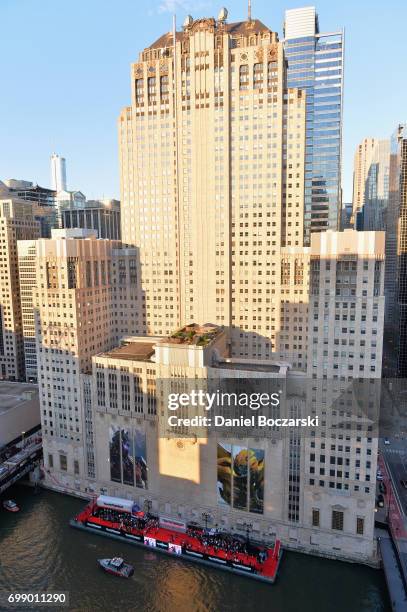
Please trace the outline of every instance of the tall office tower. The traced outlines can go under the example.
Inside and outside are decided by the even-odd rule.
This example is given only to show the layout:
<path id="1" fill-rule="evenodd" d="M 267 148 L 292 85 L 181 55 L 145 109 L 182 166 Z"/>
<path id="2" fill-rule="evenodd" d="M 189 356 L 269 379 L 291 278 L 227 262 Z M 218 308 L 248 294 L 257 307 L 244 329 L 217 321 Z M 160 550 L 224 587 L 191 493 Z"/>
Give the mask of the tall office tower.
<path id="1" fill-rule="evenodd" d="M 37 351 L 35 333 L 35 323 L 33 297 L 33 293 L 36 287 L 36 266 L 37 240 L 18 240 L 17 244 L 20 293 L 20 298 L 22 322 L 22 326 L 24 353 L 25 377 L 26 382 L 37 382 Z"/>
<path id="2" fill-rule="evenodd" d="M 354 230 L 346 230 L 342 232 L 327 232 L 312 236 L 310 270 L 310 295 L 308 332 L 308 377 L 347 381 L 353 378 L 380 378 L 382 361 L 384 316 L 384 271 L 385 237 L 384 232 L 358 232 Z"/>
<path id="3" fill-rule="evenodd" d="M 385 320 L 386 324 L 386 356 L 387 374 L 394 376 L 407 377 L 407 371 L 407 124 L 400 124 L 392 136 L 390 154 L 389 201 L 388 210 L 386 217 L 386 265 L 385 284 L 386 306 Z"/>
<path id="4" fill-rule="evenodd" d="M 61 207 L 61 220 L 62 228 L 76 228 L 94 229 L 98 232 L 98 237 L 113 240 L 120 240 L 121 235 L 120 212 L 120 201 L 113 199 L 104 199 L 100 200 L 89 200 L 82 204 L 78 204 L 71 202 Z"/>
<path id="5" fill-rule="evenodd" d="M 91 359 L 93 355 L 113 347 L 124 333 L 133 333 L 138 324 L 135 320 L 139 311 L 136 304 L 137 270 L 135 249 L 121 249 L 121 242 L 97 239 L 95 231 L 82 229 L 66 230 L 54 230 L 51 240 L 41 240 L 37 241 L 36 268 L 36 286 L 34 298 L 38 369 L 44 451 L 44 457 L 57 451 L 66 458 L 60 460 L 59 468 L 65 472 L 69 463 L 75 475 L 83 474 L 86 469 L 91 470 L 92 459 L 87 455 L 86 448 L 87 441 L 91 435 L 91 424 L 86 411 L 89 405 L 90 392 L 88 375 L 91 371 Z M 130 325 L 123 330 L 123 322 Z"/>
<path id="6" fill-rule="evenodd" d="M 66 162 L 65 158 L 57 154 L 52 154 L 50 159 L 51 179 L 51 183 L 52 189 L 58 192 L 67 190 L 66 169 Z"/>
<path id="7" fill-rule="evenodd" d="M 367 176 L 371 165 L 374 152 L 377 142 L 376 138 L 366 138 L 357 146 L 354 157 L 353 182 L 353 197 L 352 201 L 353 207 L 352 219 L 354 224 L 355 229 L 361 230 L 363 226 L 362 218 L 362 214 L 365 201 L 366 185 Z"/>
<path id="8" fill-rule="evenodd" d="M 34 218 L 31 204 L 14 198 L 3 189 L 0 195 L 0 254 L 1 264 L 0 287 L 0 379 L 20 380 L 24 379 L 24 355 L 22 321 L 17 250 L 17 240 L 34 239 L 39 237 L 39 225 Z"/>
<path id="9" fill-rule="evenodd" d="M 51 229 L 58 226 L 56 206 L 56 191 L 42 187 L 29 181 L 9 179 L 4 181 L 13 197 L 32 202 L 34 216 L 40 225 L 40 237 L 47 238 L 51 236 Z"/>
<path id="10" fill-rule="evenodd" d="M 386 140 L 377 140 L 375 146 L 365 183 L 365 198 L 363 210 L 363 229 L 366 231 L 380 231 L 385 230 L 389 193 L 390 150 L 390 139 Z"/>
<path id="11" fill-rule="evenodd" d="M 380 140 L 373 138 L 365 138 L 357 147 L 354 158 L 353 187 L 353 207 L 352 218 L 355 229 L 370 231 L 380 231 L 385 229 L 385 215 L 388 203 L 389 176 L 390 140 Z"/>
<path id="12" fill-rule="evenodd" d="M 285 39 L 284 43 L 287 62 L 287 83 L 289 87 L 305 88 L 307 109 L 306 128 L 305 194 L 304 233 L 305 246 L 310 244 L 310 233 L 328 230 L 338 230 L 340 226 L 341 204 L 342 109 L 343 101 L 344 39 L 343 32 L 320 33 L 319 28 L 318 16 L 314 7 L 286 10 L 285 16 L 284 31 Z"/>
<path id="13" fill-rule="evenodd" d="M 306 347 L 303 342 L 308 297 L 307 253 L 303 248 L 304 149 L 305 145 L 305 92 L 287 87 L 284 48 L 276 34 L 256 19 L 227 24 L 224 9 L 218 18 L 186 19 L 183 30 L 175 35 L 167 32 L 142 52 L 138 61 L 132 65 L 132 104 L 121 112 L 119 123 L 122 219 L 122 241 L 139 247 L 148 331 L 153 334 L 167 334 L 181 325 L 195 321 L 207 321 L 226 326 L 230 332 L 230 350 L 233 355 L 268 359 L 274 352 L 304 367 Z"/>

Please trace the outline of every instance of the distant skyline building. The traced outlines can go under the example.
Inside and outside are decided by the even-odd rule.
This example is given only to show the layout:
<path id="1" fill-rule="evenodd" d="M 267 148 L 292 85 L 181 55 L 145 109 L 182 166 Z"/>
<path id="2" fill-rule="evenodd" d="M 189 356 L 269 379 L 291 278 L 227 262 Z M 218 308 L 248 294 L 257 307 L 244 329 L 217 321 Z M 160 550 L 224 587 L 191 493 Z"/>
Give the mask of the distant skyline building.
<path id="1" fill-rule="evenodd" d="M 363 231 L 380 231 L 385 230 L 387 209 L 388 208 L 389 192 L 390 151 L 390 139 L 377 140 L 373 153 L 365 184 L 365 200 L 363 212 Z"/>
<path id="2" fill-rule="evenodd" d="M 340 228 L 341 204 L 341 176 L 344 50 L 344 31 L 324 33 L 319 31 L 319 22 L 315 6 L 287 10 L 285 14 L 284 31 L 285 56 L 287 60 L 287 87 L 305 88 L 306 94 L 306 136 L 305 169 L 304 238 L 304 244 L 309 246 L 311 233 Z"/>
<path id="3" fill-rule="evenodd" d="M 58 226 L 58 221 L 55 203 L 56 191 L 38 185 L 30 181 L 12 179 L 8 179 L 3 182 L 8 188 L 12 196 L 32 203 L 34 217 L 40 223 L 40 237 L 47 238 L 51 236 L 51 230 Z"/>
<path id="4" fill-rule="evenodd" d="M 52 154 L 50 159 L 51 169 L 51 185 L 52 189 L 58 192 L 67 190 L 66 167 L 66 162 L 65 158 L 57 154 Z"/>
<path id="5" fill-rule="evenodd" d="M 24 365 L 24 351 L 19 276 L 17 248 L 17 240 L 37 239 L 40 235 L 39 223 L 34 219 L 32 205 L 28 202 L 14 198 L 0 185 L 0 259 L 1 263 L 0 286 L 0 379 L 23 380 L 25 376 Z"/>
<path id="6" fill-rule="evenodd" d="M 120 201 L 113 199 L 102 199 L 100 200 L 88 200 L 85 202 L 72 202 L 61 208 L 61 222 L 62 228 L 76 228 L 96 229 L 99 238 L 115 240 L 120 240 L 121 236 Z"/>
<path id="7" fill-rule="evenodd" d="M 389 185 L 390 141 L 373 138 L 365 138 L 357 147 L 354 156 L 352 218 L 354 226 L 357 230 L 374 231 L 380 231 L 385 229 L 385 216 L 388 203 Z"/>
<path id="8" fill-rule="evenodd" d="M 352 200 L 353 208 L 352 218 L 355 228 L 361 230 L 363 226 L 362 217 L 362 213 L 365 200 L 365 188 L 366 180 L 377 141 L 375 138 L 364 138 L 362 142 L 358 144 L 354 156 L 353 179 L 353 196 Z"/>
<path id="9" fill-rule="evenodd" d="M 35 331 L 34 294 L 36 287 L 36 268 L 37 240 L 19 240 L 17 244 L 21 310 L 24 353 L 25 377 L 26 382 L 37 382 L 38 378 L 37 365 L 37 351 Z"/>
<path id="10" fill-rule="evenodd" d="M 385 311 L 385 338 L 387 375 L 407 378 L 407 372 L 407 124 L 400 124 L 395 131 L 391 140 L 390 157 L 389 202 L 386 218 L 386 264 L 385 287 L 386 300 Z"/>

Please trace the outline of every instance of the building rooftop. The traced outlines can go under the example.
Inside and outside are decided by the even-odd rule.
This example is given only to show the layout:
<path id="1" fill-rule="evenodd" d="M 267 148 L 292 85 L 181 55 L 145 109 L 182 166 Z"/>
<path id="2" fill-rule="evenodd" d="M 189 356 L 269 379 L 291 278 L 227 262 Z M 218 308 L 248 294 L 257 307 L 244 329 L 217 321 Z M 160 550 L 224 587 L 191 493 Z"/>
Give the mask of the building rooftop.
<path id="1" fill-rule="evenodd" d="M 38 389 L 37 385 L 16 382 L 0 381 L 0 449 L 20 437 L 24 431 L 26 433 L 40 426 L 40 411 Z"/>
<path id="2" fill-rule="evenodd" d="M 257 19 L 248 20 L 240 22 L 227 23 L 223 22 L 218 22 L 213 18 L 194 19 L 191 24 L 182 31 L 176 32 L 176 41 L 181 41 L 188 36 L 190 32 L 199 29 L 212 28 L 217 29 L 221 32 L 226 32 L 232 36 L 246 36 L 259 33 L 270 32 L 270 29 Z M 171 47 L 173 46 L 173 33 L 170 31 L 160 37 L 151 45 L 146 49 L 153 49 Z"/>
<path id="3" fill-rule="evenodd" d="M 0 415 L 35 398 L 38 393 L 38 387 L 35 385 L 24 383 L 0 381 Z"/>
<path id="4" fill-rule="evenodd" d="M 154 352 L 154 347 L 156 343 L 155 338 L 153 342 L 143 341 L 130 342 L 102 354 L 102 356 L 109 358 L 136 361 L 149 361 Z"/>
<path id="5" fill-rule="evenodd" d="M 173 333 L 173 334 L 163 341 L 164 344 L 168 343 L 182 345 L 192 345 L 200 347 L 207 347 L 223 329 L 217 325 L 209 324 L 200 325 L 192 322 L 192 324 L 185 326 Z"/>

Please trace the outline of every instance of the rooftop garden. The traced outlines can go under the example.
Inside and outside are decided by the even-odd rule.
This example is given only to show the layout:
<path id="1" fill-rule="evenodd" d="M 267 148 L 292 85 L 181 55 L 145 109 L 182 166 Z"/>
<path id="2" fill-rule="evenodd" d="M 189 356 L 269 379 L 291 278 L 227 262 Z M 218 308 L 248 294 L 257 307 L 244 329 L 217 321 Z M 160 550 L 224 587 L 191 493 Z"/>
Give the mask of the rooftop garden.
<path id="1" fill-rule="evenodd" d="M 220 329 L 217 326 L 205 324 L 207 325 L 190 324 L 174 332 L 168 339 L 171 343 L 193 345 L 203 347 L 207 346 L 215 337 Z"/>

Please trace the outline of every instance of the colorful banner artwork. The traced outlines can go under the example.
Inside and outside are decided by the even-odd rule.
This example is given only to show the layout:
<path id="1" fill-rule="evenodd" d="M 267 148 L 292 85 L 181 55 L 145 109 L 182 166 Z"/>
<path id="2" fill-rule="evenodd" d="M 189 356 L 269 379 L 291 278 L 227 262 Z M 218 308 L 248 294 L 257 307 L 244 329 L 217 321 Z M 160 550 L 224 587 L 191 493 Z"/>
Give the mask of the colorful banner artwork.
<path id="1" fill-rule="evenodd" d="M 217 445 L 217 499 L 219 504 L 263 515 L 264 509 L 264 475 L 265 453 L 264 449 L 256 449 L 233 445 L 220 441 Z"/>
<path id="2" fill-rule="evenodd" d="M 265 454 L 263 449 L 249 449 L 249 508 L 250 512 L 262 514 L 264 511 L 264 470 Z"/>
<path id="3" fill-rule="evenodd" d="M 232 468 L 233 480 L 233 507 L 237 509 L 247 510 L 248 506 L 248 502 L 247 498 L 248 492 L 248 452 L 247 448 L 236 446 L 232 446 L 232 462 L 233 470 Z"/>
<path id="4" fill-rule="evenodd" d="M 122 482 L 121 475 L 121 443 L 120 428 L 112 424 L 109 429 L 109 449 L 110 471 L 110 477 L 111 481 L 116 482 Z"/>
<path id="5" fill-rule="evenodd" d="M 140 488 L 147 489 L 148 487 L 147 459 L 146 448 L 146 436 L 145 431 L 135 430 L 134 434 L 135 454 L 135 464 L 136 486 Z"/>
<path id="6" fill-rule="evenodd" d="M 232 498 L 231 499 L 232 485 L 232 477 L 231 454 L 231 446 L 230 444 L 218 442 L 217 447 L 217 495 L 218 503 L 221 504 L 231 506 Z"/>
<path id="7" fill-rule="evenodd" d="M 134 452 L 133 437 L 130 431 L 126 429 L 121 429 L 121 453 L 122 469 L 123 483 L 127 485 L 134 486 Z"/>

